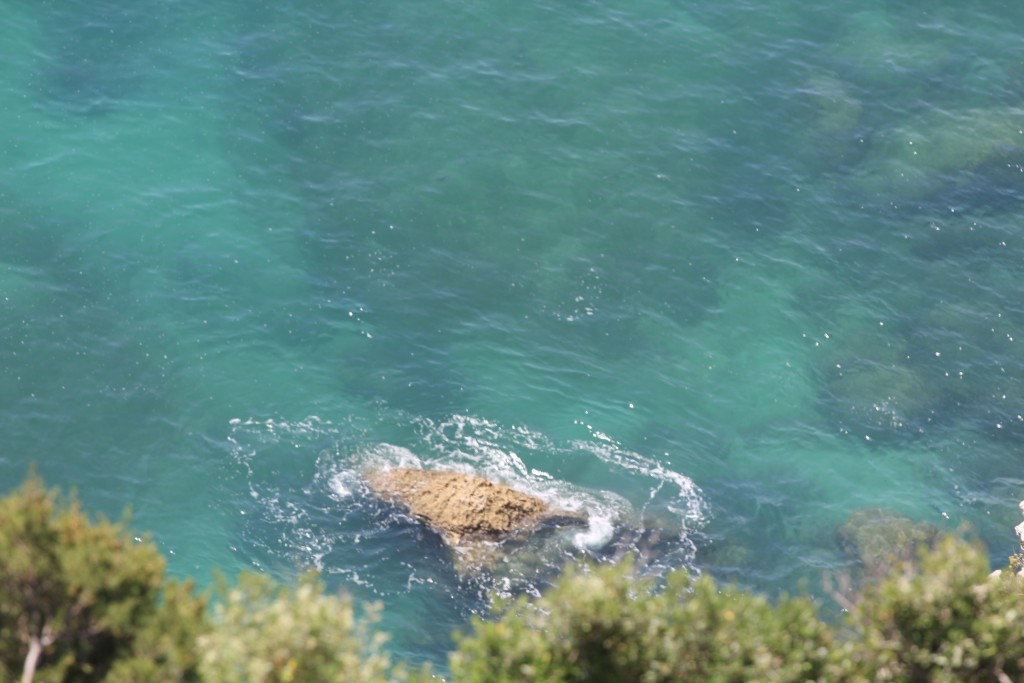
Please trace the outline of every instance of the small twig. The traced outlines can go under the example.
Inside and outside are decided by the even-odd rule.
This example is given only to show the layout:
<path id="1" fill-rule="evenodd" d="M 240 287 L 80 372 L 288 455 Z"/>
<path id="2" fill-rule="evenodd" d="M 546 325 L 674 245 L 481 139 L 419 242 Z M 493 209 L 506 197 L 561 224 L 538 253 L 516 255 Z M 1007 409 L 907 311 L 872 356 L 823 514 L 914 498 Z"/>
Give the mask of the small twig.
<path id="1" fill-rule="evenodd" d="M 844 593 L 852 593 L 852 585 L 849 575 L 844 573 L 837 576 L 838 578 L 830 572 L 823 572 L 823 589 L 840 607 L 849 612 L 854 611 L 855 605 Z M 833 580 L 835 580 L 837 586 L 834 585 Z"/>

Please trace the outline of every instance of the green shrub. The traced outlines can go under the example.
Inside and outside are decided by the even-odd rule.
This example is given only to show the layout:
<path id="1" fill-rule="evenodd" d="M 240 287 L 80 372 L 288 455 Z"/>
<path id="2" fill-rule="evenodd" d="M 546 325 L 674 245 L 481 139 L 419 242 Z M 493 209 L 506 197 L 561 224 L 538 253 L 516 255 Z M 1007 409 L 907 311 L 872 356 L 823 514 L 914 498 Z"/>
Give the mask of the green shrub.
<path id="1" fill-rule="evenodd" d="M 857 629 L 856 655 L 872 680 L 946 683 L 956 681 L 1006 683 L 1024 680 L 1024 585 L 1020 578 L 1007 572 L 990 578 L 986 558 L 980 549 L 950 537 L 942 540 L 932 552 L 922 555 L 919 562 L 903 564 L 879 584 L 867 588 L 853 614 L 852 623 Z"/>
<path id="2" fill-rule="evenodd" d="M 204 603 L 192 595 L 191 587 L 164 579 L 165 561 L 150 542 L 135 543 L 124 522 L 90 521 L 73 498 L 64 503 L 33 474 L 16 492 L 0 500 L 0 680 L 76 681 L 178 681 L 193 675 L 195 669 L 194 638 L 203 625 Z"/>
<path id="3" fill-rule="evenodd" d="M 202 678 L 211 683 L 311 683 L 325 681 L 344 681 L 354 683 L 376 683 L 388 680 L 390 664 L 381 647 L 385 638 L 380 634 L 371 634 L 368 627 L 376 621 L 374 608 L 361 620 L 357 620 L 351 598 L 325 594 L 321 583 L 312 575 L 305 575 L 296 587 L 279 586 L 263 575 L 245 574 L 236 586 L 222 589 L 222 600 L 214 606 L 213 629 L 198 639 Z"/>
<path id="4" fill-rule="evenodd" d="M 950 536 L 915 561 L 900 562 L 884 580 L 863 587 L 846 620 L 834 630 L 819 619 L 814 604 L 807 598 L 783 598 L 773 605 L 768 599 L 680 572 L 671 573 L 660 588 L 640 575 L 629 561 L 611 567 L 570 569 L 544 596 L 499 604 L 493 620 L 474 619 L 471 633 L 460 637 L 450 661 L 452 683 L 584 683 L 695 681 L 711 683 L 878 683 L 1007 683 L 1024 680 L 1024 580 L 1009 570 L 990 578 L 984 552 Z M 73 498 L 63 503 L 33 475 L 18 491 L 0 501 L 0 683 L 17 680 L 53 683 L 180 681 L 271 683 L 334 681 L 373 683 L 407 678 L 403 669 L 393 668 L 383 649 L 384 636 L 372 632 L 378 609 L 371 606 L 360 619 L 349 597 L 328 595 L 313 574 L 288 588 L 258 575 L 244 575 L 234 587 L 223 586 L 211 617 L 191 586 L 165 580 L 163 559 L 150 543 L 133 541 L 124 522 L 89 521 Z"/>
<path id="5" fill-rule="evenodd" d="M 522 599 L 503 606 L 499 621 L 475 620 L 472 634 L 461 638 L 451 661 L 453 680 L 459 683 L 492 683 L 522 681 L 573 682 L 746 681 L 771 682 L 825 680 L 830 667 L 831 631 L 817 618 L 813 605 L 805 599 L 782 599 L 775 608 L 762 598 L 734 589 L 718 589 L 707 577 L 693 581 L 685 572 L 672 573 L 662 591 L 655 591 L 650 580 L 640 579 L 629 562 L 621 566 L 595 569 L 585 573 L 570 571 L 550 592 L 533 602 Z"/>

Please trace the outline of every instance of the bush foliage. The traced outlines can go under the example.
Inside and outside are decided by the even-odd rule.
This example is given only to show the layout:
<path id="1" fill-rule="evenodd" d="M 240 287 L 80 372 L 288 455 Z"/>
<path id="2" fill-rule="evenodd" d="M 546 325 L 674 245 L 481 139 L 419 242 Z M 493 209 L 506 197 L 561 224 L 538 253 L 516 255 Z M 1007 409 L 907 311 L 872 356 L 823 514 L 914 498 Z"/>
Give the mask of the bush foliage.
<path id="1" fill-rule="evenodd" d="M 732 588 L 719 588 L 708 578 L 692 580 L 682 571 L 670 576 L 663 591 L 655 591 L 627 565 L 598 569 L 586 574 L 570 571 L 552 591 L 537 600 L 522 599 L 501 607 L 497 621 L 475 620 L 472 632 L 462 638 L 451 660 L 453 680 L 465 683 L 492 681 L 610 682 L 619 681 L 795 682 L 804 681 L 866 683 L 889 681 L 908 683 L 986 682 L 1005 683 L 1024 681 L 1024 580 L 1007 571 L 990 577 L 984 553 L 977 547 L 949 536 L 915 561 L 905 561 L 879 583 L 867 586 L 843 624 L 828 625 L 819 619 L 814 605 L 808 598 L 784 598 L 773 605 L 761 597 Z"/>
<path id="2" fill-rule="evenodd" d="M 352 601 L 348 597 L 327 595 L 313 574 L 302 577 L 297 587 L 291 588 L 277 585 L 263 575 L 248 574 L 242 576 L 237 586 L 221 588 L 222 600 L 215 605 L 213 612 L 213 628 L 197 640 L 201 659 L 200 669 L 203 680 L 225 683 L 316 683 L 322 681 L 345 681 L 353 683 L 374 683 L 387 681 L 390 665 L 381 648 L 385 639 L 381 633 L 373 633 L 368 629 L 375 621 L 376 606 L 358 622 Z"/>
<path id="3" fill-rule="evenodd" d="M 1012 682 L 1024 680 L 1024 580 L 1009 570 L 990 577 L 983 551 L 963 541 L 948 537 L 914 561 L 900 562 L 886 578 L 863 587 L 842 623 L 823 622 L 809 597 L 783 598 L 773 603 L 762 597 L 678 571 L 657 586 L 628 561 L 615 566 L 571 568 L 546 595 L 499 604 L 492 619 L 475 619 L 450 659 L 450 680 L 456 683 L 661 681 L 870 683 Z M 276 683 L 312 681 L 353 681 L 371 683 L 408 678 L 402 669 L 393 667 L 383 648 L 384 637 L 372 631 L 377 608 L 367 608 L 361 618 L 349 597 L 328 595 L 314 576 L 304 576 L 293 586 L 279 586 L 263 576 L 245 575 L 233 586 L 223 585 L 209 610 L 189 585 L 166 580 L 163 559 L 150 543 L 133 541 L 124 522 L 90 521 L 73 498 L 64 502 L 33 476 L 17 491 L 0 501 L 0 681 L 82 682 L 89 681 L 182 681 Z M 411 678 L 426 681 L 430 672 L 422 671 Z"/>
<path id="4" fill-rule="evenodd" d="M 204 625 L 205 603 L 192 595 L 191 587 L 164 579 L 165 561 L 151 543 L 134 541 L 124 522 L 91 521 L 81 511 L 75 498 L 63 502 L 55 491 L 48 491 L 37 477 L 31 476 L 17 491 L 0 501 L 0 680 L 47 681 L 148 681 L 179 680 L 194 673 L 196 662 L 194 639 Z"/>
<path id="5" fill-rule="evenodd" d="M 816 681 L 825 677 L 832 640 L 829 628 L 817 618 L 810 600 L 784 599 L 774 607 L 763 598 L 734 589 L 718 589 L 709 578 L 692 581 L 684 571 L 671 574 L 664 589 L 656 592 L 651 581 L 637 578 L 629 562 L 584 573 L 570 571 L 553 590 L 534 602 L 524 598 L 503 607 L 502 617 L 496 622 L 475 621 L 472 635 L 463 638 L 451 661 L 453 678 L 458 681 L 563 681 L 567 682 L 670 681 Z"/>
<path id="6" fill-rule="evenodd" d="M 942 540 L 932 552 L 924 554 L 918 563 L 905 563 L 879 584 L 867 588 L 854 613 L 852 621 L 859 635 L 858 650 L 873 681 L 924 681 L 945 682 L 960 681 L 1006 683 L 1024 680 L 1024 581 L 1008 571 L 990 578 L 985 556 L 977 549 L 951 537 Z"/>

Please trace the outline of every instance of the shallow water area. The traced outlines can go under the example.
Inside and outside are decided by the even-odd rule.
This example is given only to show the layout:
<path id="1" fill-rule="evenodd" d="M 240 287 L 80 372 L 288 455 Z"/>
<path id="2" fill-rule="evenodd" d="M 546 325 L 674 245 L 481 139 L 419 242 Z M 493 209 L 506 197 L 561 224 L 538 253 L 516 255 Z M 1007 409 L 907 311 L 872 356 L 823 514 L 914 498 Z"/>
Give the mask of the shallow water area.
<path id="1" fill-rule="evenodd" d="M 705 572 L 772 595 L 820 584 L 821 572 L 856 569 L 835 531 L 856 510 L 879 507 L 950 531 L 969 524 L 998 564 L 1013 550 L 1024 481 L 1017 466 L 1024 425 L 1024 66 L 1024 10 L 1004 3 L 775 3 L 770 10 L 739 0 L 700 7 L 645 0 L 626 9 L 598 4 L 498 6 L 208 2 L 1 0 L 0 42 L 8 49 L 0 69 L 0 429 L 0 484 L 14 489 L 33 462 L 49 483 L 76 488 L 87 510 L 115 517 L 130 506 L 134 530 L 151 532 L 174 574 L 207 583 L 214 571 L 261 570 L 287 580 L 309 565 L 318 568 L 332 587 L 381 602 L 397 656 L 442 665 L 454 630 L 488 609 L 489 593 L 539 593 L 567 562 L 607 562 L 631 551 L 647 570 Z M 460 575 L 438 535 L 367 494 L 364 470 L 404 464 L 477 473 L 588 514 L 591 524 L 502 548 L 506 559 L 472 577 Z"/>

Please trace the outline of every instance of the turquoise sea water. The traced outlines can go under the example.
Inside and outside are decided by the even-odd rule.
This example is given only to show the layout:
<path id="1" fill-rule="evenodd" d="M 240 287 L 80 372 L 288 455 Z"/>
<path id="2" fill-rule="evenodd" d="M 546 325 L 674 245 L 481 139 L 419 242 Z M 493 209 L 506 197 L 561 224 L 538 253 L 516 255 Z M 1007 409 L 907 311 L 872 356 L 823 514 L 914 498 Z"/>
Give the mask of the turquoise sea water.
<path id="1" fill-rule="evenodd" d="M 334 587 L 381 602 L 398 656 L 443 661 L 452 631 L 486 608 L 488 590 L 539 592 L 563 562 L 638 552 L 651 569 L 689 568 L 775 595 L 851 565 L 834 542 L 835 528 L 855 509 L 880 506 L 949 530 L 969 523 L 997 561 L 1010 553 L 1024 486 L 1024 37 L 1024 5 L 1016 2 L 802 2 L 464 3 L 0 0 L 0 489 L 13 489 L 33 463 L 49 483 L 75 488 L 89 510 L 117 517 L 125 506 L 168 556 L 171 573 L 208 582 L 212 571 L 256 568 L 286 578 L 313 564 Z M 399 462 L 476 471 L 588 512 L 593 524 L 520 549 L 481 577 L 458 576 L 438 539 L 367 496 L 359 472 Z"/>

